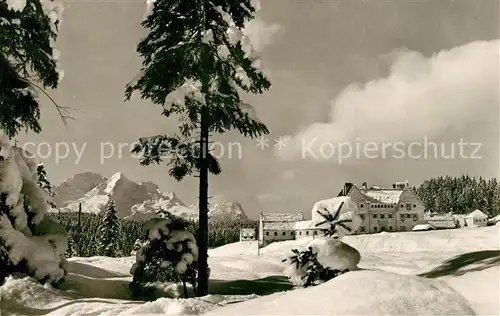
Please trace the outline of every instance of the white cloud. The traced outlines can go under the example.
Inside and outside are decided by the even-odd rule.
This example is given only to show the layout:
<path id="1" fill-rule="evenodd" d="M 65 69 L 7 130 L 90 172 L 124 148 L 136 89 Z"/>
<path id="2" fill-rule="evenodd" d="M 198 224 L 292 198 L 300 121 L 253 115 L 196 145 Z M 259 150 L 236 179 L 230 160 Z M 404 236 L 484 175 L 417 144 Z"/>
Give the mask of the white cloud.
<path id="1" fill-rule="evenodd" d="M 315 140 L 312 151 L 319 154 L 320 144 L 346 142 L 354 145 L 356 141 L 367 142 L 405 142 L 421 140 L 425 137 L 429 138 L 438 137 L 450 127 L 461 128 L 476 123 L 475 129 L 487 128 L 492 123 L 498 125 L 499 111 L 499 40 L 474 42 L 442 52 L 428 58 L 418 52 L 402 51 L 392 54 L 393 61 L 389 76 L 371 81 L 363 85 L 353 84 L 345 88 L 331 104 L 331 111 L 327 122 L 313 124 L 294 135 L 287 148 L 278 152 L 281 158 L 296 159 L 301 156 L 302 143 L 306 144 Z"/>
<path id="2" fill-rule="evenodd" d="M 264 22 L 258 18 L 257 18 L 247 23 L 244 32 L 250 39 L 254 47 L 257 52 L 262 52 L 265 48 L 273 43 L 275 39 L 283 33 L 284 29 L 281 25 L 277 24 L 268 24 Z"/>

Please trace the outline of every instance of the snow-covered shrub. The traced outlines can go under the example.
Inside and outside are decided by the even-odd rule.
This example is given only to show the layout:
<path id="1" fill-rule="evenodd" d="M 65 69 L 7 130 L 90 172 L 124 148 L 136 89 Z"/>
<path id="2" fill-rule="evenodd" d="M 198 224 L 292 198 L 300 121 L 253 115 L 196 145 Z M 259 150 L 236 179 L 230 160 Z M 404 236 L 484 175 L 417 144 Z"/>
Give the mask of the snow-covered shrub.
<path id="1" fill-rule="evenodd" d="M 29 154 L 21 149 L 10 145 L 8 137 L 0 129 L 0 272 L 0 284 L 6 276 L 12 274 L 27 274 L 42 282 L 49 282 L 55 284 L 63 280 L 66 274 L 65 263 L 63 256 L 67 248 L 67 242 L 66 233 L 63 227 L 46 216 L 47 204 L 43 189 L 38 186 L 37 181 L 36 164 Z"/>
<path id="2" fill-rule="evenodd" d="M 359 210 L 357 204 L 349 197 L 342 196 L 319 201 L 314 204 L 312 211 L 312 222 L 316 227 L 320 228 L 327 237 L 342 238 L 343 236 L 353 234 L 359 227 L 362 221 L 358 213 Z"/>
<path id="3" fill-rule="evenodd" d="M 196 282 L 198 251 L 195 238 L 187 229 L 183 220 L 165 212 L 162 217 L 149 220 L 144 227 L 144 234 L 142 240 L 143 244 L 140 249 L 136 252 L 136 262 L 132 267 L 130 272 L 133 276 L 133 280 L 130 285 L 133 295 L 137 297 L 148 298 L 152 293 L 152 288 L 151 283 L 158 282 L 165 282 L 182 283 L 184 288 L 184 294 L 187 298 L 187 292 L 186 283 L 190 283 L 196 290 Z"/>
<path id="4" fill-rule="evenodd" d="M 283 273 L 294 285 L 308 287 L 306 286 L 316 285 L 329 280 L 343 273 L 357 269 L 357 266 L 361 258 L 359 252 L 354 248 L 339 240 L 342 236 L 354 233 L 360 225 L 361 221 L 357 213 L 357 205 L 348 197 L 338 197 L 332 199 L 320 201 L 314 204 L 312 220 L 315 225 L 323 230 L 324 236 L 311 241 L 305 250 L 292 249 L 292 255 L 282 261 L 290 263 Z"/>
<path id="5" fill-rule="evenodd" d="M 114 257 L 121 255 L 120 249 L 120 245 L 122 240 L 122 235 L 120 222 L 117 213 L 114 201 L 112 199 L 107 206 L 105 214 L 102 222 L 98 229 L 98 242 L 97 247 L 99 255 L 103 256 Z"/>
<path id="6" fill-rule="evenodd" d="M 282 261 L 290 263 L 289 267 L 285 270 L 284 274 L 289 277 L 290 281 L 296 286 L 301 286 L 306 287 L 323 283 L 339 275 L 348 271 L 348 269 L 341 270 L 331 269 L 329 266 L 325 267 L 317 260 L 317 253 L 311 246 L 306 250 L 300 251 L 296 249 L 292 249 L 293 255 Z"/>

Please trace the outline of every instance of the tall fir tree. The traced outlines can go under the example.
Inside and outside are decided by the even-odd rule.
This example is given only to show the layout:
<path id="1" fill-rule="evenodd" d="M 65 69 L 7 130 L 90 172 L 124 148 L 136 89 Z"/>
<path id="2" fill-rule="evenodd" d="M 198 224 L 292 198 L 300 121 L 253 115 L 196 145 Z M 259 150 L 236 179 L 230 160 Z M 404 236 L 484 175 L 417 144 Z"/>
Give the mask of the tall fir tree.
<path id="1" fill-rule="evenodd" d="M 115 257 L 119 255 L 120 244 L 122 239 L 121 226 L 117 213 L 115 203 L 111 199 L 106 208 L 106 211 L 102 222 L 98 229 L 98 233 L 97 248 L 99 254 L 103 256 L 111 257 Z"/>
<path id="2" fill-rule="evenodd" d="M 137 50 L 143 60 L 140 75 L 126 87 L 126 100 L 130 99 L 134 91 L 140 91 L 141 97 L 161 106 L 165 117 L 176 116 L 179 121 L 179 134 L 141 138 L 133 152 L 142 154 L 141 165 L 158 164 L 165 158 L 169 159 L 169 174 L 179 181 L 188 175 L 199 172 L 199 228 L 197 242 L 199 247 L 198 268 L 198 296 L 205 296 L 208 292 L 208 266 L 207 262 L 208 222 L 208 173 L 219 174 L 221 170 L 217 161 L 208 151 L 210 132 L 222 133 L 234 129 L 246 136 L 255 137 L 268 133 L 266 126 L 257 120 L 253 107 L 243 102 L 239 92 L 259 94 L 270 88 L 270 83 L 260 69 L 260 60 L 256 55 L 249 39 L 243 32 L 245 23 L 253 18 L 258 6 L 253 0 L 156 0 L 149 14 L 141 24 L 150 32 L 138 45 Z"/>

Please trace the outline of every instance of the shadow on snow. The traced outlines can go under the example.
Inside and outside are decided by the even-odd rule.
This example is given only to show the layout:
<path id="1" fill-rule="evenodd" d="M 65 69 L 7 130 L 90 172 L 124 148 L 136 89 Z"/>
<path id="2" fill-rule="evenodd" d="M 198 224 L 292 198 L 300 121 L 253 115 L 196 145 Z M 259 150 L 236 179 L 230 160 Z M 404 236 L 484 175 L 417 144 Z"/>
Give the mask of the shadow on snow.
<path id="1" fill-rule="evenodd" d="M 437 278 L 445 276 L 459 276 L 472 271 L 480 271 L 495 266 L 500 265 L 500 251 L 496 250 L 487 250 L 485 251 L 480 251 L 463 254 L 454 257 L 441 263 L 436 267 L 429 271 L 418 274 L 416 275 L 427 278 Z"/>

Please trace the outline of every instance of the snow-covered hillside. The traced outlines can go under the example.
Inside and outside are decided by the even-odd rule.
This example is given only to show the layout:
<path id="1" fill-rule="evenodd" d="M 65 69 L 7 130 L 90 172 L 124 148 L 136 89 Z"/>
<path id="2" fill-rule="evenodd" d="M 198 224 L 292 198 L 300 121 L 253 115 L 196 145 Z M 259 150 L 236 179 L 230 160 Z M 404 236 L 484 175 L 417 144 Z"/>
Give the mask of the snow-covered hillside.
<path id="1" fill-rule="evenodd" d="M 4 311 L 24 315 L 173 315 L 404 315 L 499 315 L 500 277 L 500 246 L 498 242 L 499 226 L 482 228 L 465 228 L 448 231 L 376 234 L 368 236 L 348 236 L 341 240 L 356 247 L 363 256 L 359 265 L 360 271 L 350 272 L 323 284 L 310 288 L 293 290 L 278 277 L 285 267 L 281 261 L 293 248 L 301 248 L 310 241 L 305 238 L 293 241 L 277 242 L 262 249 L 258 255 L 256 245 L 251 242 L 239 242 L 209 251 L 209 262 L 211 271 L 210 296 L 185 299 L 162 298 L 152 302 L 131 301 L 128 285 L 131 279 L 129 272 L 131 265 L 136 261 L 134 257 L 116 258 L 99 257 L 85 258 L 70 258 L 68 280 L 59 291 L 36 283 L 29 279 L 9 279 L 0 289 L 0 298 Z M 176 292 L 176 287 L 166 285 L 165 290 L 173 296 Z M 428 247 L 427 240 L 436 243 L 436 247 Z M 446 243 L 446 249 L 440 249 Z"/>
<path id="2" fill-rule="evenodd" d="M 102 213 L 110 199 L 114 199 L 119 217 L 131 220 L 145 220 L 153 217 L 158 209 L 165 210 L 183 218 L 194 220 L 198 219 L 198 206 L 189 206 L 179 199 L 174 192 L 161 192 L 156 184 L 150 181 L 137 183 L 129 179 L 122 173 L 116 173 L 108 179 L 98 174 L 88 172 L 75 175 L 53 189 L 57 196 L 56 204 L 61 212 L 77 212 L 80 202 L 82 206 L 82 212 L 91 213 Z M 210 200 L 209 213 L 210 221 L 231 221 L 248 219 L 240 203 L 236 201 L 227 200 L 220 196 L 216 196 Z"/>

